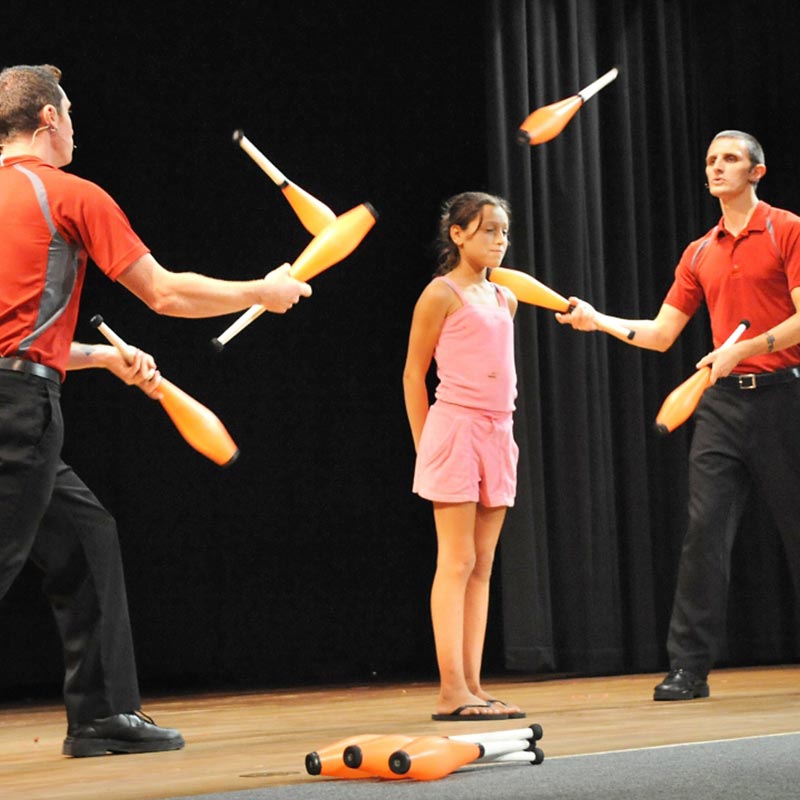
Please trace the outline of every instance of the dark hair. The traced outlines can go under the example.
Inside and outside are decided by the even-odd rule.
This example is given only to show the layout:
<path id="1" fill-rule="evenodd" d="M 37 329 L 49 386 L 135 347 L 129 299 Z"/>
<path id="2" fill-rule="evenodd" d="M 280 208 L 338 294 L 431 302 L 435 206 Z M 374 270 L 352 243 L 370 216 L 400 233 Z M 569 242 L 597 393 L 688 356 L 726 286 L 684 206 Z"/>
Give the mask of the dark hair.
<path id="1" fill-rule="evenodd" d="M 450 237 L 450 229 L 452 225 L 457 225 L 465 230 L 477 216 L 482 223 L 483 207 L 489 205 L 501 208 L 510 216 L 510 208 L 508 202 L 503 198 L 483 192 L 464 192 L 451 197 L 444 203 L 440 219 L 438 235 L 435 245 L 437 254 L 437 267 L 434 275 L 444 275 L 453 270 L 458 263 L 460 257 L 458 248 Z"/>
<path id="2" fill-rule="evenodd" d="M 40 125 L 39 113 L 44 106 L 51 104 L 60 110 L 63 94 L 59 84 L 61 72 L 58 68 L 51 65 L 30 66 L 21 65 L 5 68 L 0 73 L 0 144 L 16 134 L 35 131 Z"/>
<path id="3" fill-rule="evenodd" d="M 715 135 L 711 141 L 722 138 L 742 139 L 746 144 L 751 163 L 751 167 L 760 164 L 765 164 L 765 155 L 762 147 L 756 138 L 750 134 L 736 130 L 723 130 Z"/>

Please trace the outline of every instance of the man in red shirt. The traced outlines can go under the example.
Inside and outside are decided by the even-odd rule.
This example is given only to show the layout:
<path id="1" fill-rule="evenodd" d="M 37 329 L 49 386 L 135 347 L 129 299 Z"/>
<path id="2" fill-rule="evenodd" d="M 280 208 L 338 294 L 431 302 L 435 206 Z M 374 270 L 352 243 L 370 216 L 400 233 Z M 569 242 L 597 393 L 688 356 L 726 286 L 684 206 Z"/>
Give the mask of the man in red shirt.
<path id="1" fill-rule="evenodd" d="M 558 321 L 581 330 L 595 330 L 599 321 L 613 320 L 637 332 L 630 344 L 661 351 L 668 350 L 702 302 L 707 304 L 715 349 L 698 362 L 698 368 L 710 365 L 712 385 L 703 395 L 696 411 L 689 470 L 689 524 L 683 544 L 667 645 L 671 671 L 654 690 L 654 700 L 687 700 L 710 695 L 707 675 L 714 662 L 725 622 L 731 552 L 750 488 L 762 493 L 793 561 L 793 581 L 800 597 L 800 494 L 797 489 L 800 484 L 800 216 L 768 205 L 756 197 L 757 184 L 766 172 L 764 153 L 756 138 L 742 131 L 728 130 L 716 134 L 707 151 L 705 168 L 709 194 L 719 199 L 723 217 L 713 229 L 687 247 L 677 267 L 673 283 L 655 320 L 621 320 L 601 314 L 587 303 L 571 297 L 577 308 L 570 314 L 557 314 Z M 720 347 L 743 319 L 751 325 L 735 345 Z"/>
<path id="2" fill-rule="evenodd" d="M 157 398 L 160 376 L 151 355 L 139 351 L 129 366 L 112 346 L 77 344 L 73 339 L 87 262 L 90 258 L 109 278 L 120 283 L 158 314 L 182 317 L 209 317 L 234 313 L 259 303 L 271 312 L 283 313 L 312 291 L 309 285 L 289 277 L 289 264 L 272 270 L 265 278 L 247 281 L 224 281 L 189 272 L 175 273 L 160 265 L 132 229 L 123 211 L 101 187 L 59 169 L 71 162 L 74 147 L 69 99 L 60 85 L 60 70 L 49 65 L 11 67 L 0 72 L 0 445 L 0 599 L 4 596 L 29 557 L 44 571 L 44 589 L 52 605 L 64 649 L 66 670 L 64 692 L 68 726 L 63 752 L 71 756 L 91 756 L 114 752 L 147 752 L 183 748 L 184 740 L 177 730 L 160 727 L 140 711 L 140 700 L 117 531 L 114 519 L 60 456 L 64 430 L 60 406 L 60 385 L 67 370 L 100 367 Z"/>

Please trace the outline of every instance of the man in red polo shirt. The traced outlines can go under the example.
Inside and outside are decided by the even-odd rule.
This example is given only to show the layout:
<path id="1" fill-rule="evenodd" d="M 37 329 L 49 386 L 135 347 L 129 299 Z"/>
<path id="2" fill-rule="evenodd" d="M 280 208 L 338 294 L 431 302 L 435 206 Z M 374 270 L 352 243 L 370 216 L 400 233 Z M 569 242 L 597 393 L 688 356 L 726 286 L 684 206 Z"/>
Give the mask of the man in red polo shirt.
<path id="1" fill-rule="evenodd" d="M 654 691 L 654 700 L 687 700 L 710 695 L 707 675 L 714 662 L 723 632 L 728 595 L 730 555 L 750 488 L 762 493 L 793 561 L 793 579 L 800 598 L 800 375 L 800 216 L 768 205 L 756 197 L 757 184 L 767 171 L 762 147 L 752 135 L 729 129 L 716 134 L 707 151 L 705 167 L 709 193 L 720 200 L 722 216 L 715 228 L 686 248 L 677 267 L 673 283 L 655 320 L 622 320 L 599 313 L 587 303 L 571 297 L 577 308 L 570 314 L 557 314 L 558 321 L 581 330 L 595 330 L 598 320 L 614 320 L 637 333 L 631 344 L 661 351 L 668 350 L 703 301 L 708 309 L 715 349 L 698 362 L 697 368 L 710 365 L 712 385 L 704 394 L 696 410 L 689 469 L 689 523 L 682 550 L 667 646 L 671 670 Z M 736 345 L 720 347 L 743 319 L 751 325 Z"/>
<path id="2" fill-rule="evenodd" d="M 1 599 L 29 557 L 44 571 L 44 589 L 52 605 L 65 653 L 64 695 L 69 727 L 62 752 L 75 757 L 179 749 L 185 744 L 179 731 L 160 727 L 140 711 L 140 701 L 117 530 L 113 518 L 61 457 L 63 426 L 60 405 L 60 386 L 66 370 L 102 367 L 157 398 L 160 376 L 150 355 L 137 351 L 133 364 L 127 365 L 110 345 L 86 345 L 72 342 L 88 259 L 158 313 L 178 317 L 210 317 L 238 312 L 256 303 L 275 313 L 286 312 L 312 289 L 290 277 L 288 264 L 273 270 L 263 280 L 224 281 L 189 272 L 175 273 L 160 265 L 132 229 L 123 211 L 101 187 L 59 169 L 71 162 L 74 147 L 69 99 L 60 85 L 60 70 L 47 65 L 10 67 L 0 72 L 0 589 Z"/>

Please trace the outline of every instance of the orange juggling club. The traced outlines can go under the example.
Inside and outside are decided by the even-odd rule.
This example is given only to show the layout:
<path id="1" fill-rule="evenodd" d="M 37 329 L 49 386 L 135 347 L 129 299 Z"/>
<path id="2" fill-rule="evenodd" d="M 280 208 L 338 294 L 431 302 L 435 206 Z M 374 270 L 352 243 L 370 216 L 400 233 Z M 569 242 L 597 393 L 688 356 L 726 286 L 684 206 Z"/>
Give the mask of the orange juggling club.
<path id="1" fill-rule="evenodd" d="M 518 134 L 518 141 L 522 144 L 537 145 L 553 139 L 560 133 L 584 103 L 601 89 L 614 80 L 618 74 L 618 68 L 613 68 L 576 94 L 551 104 L 538 108 L 529 115 L 521 125 Z"/>
<path id="2" fill-rule="evenodd" d="M 313 235 L 320 233 L 324 227 L 333 221 L 336 217 L 333 211 L 325 204 L 295 184 L 289 181 L 285 176 L 244 134 L 242 130 L 236 130 L 233 134 L 233 139 L 270 178 L 281 190 L 303 226 Z"/>
<path id="3" fill-rule="evenodd" d="M 509 288 L 520 301 L 563 313 L 568 313 L 573 309 L 568 300 L 527 273 L 517 270 L 499 267 L 488 270 L 488 279 L 492 282 Z M 631 340 L 635 337 L 635 332 L 609 321 L 598 319 L 596 323 L 600 330 Z"/>
<path id="4" fill-rule="evenodd" d="M 702 395 L 710 384 L 711 374 L 711 367 L 707 365 L 698 370 L 670 393 L 664 401 L 656 417 L 655 429 L 658 434 L 665 435 L 673 431 L 689 418 L 696 408 Z M 743 320 L 719 349 L 729 346 L 735 343 L 750 325 L 749 320 Z"/>
<path id="5" fill-rule="evenodd" d="M 221 466 L 230 466 L 238 456 L 239 449 L 222 423 L 213 412 L 173 384 L 162 376 L 158 389 L 161 394 L 161 404 L 184 439 L 196 450 Z M 113 344 L 128 363 L 134 361 L 133 348 L 106 325 L 100 315 L 95 315 L 89 323 L 96 328 Z"/>
<path id="6" fill-rule="evenodd" d="M 370 203 L 363 203 L 337 217 L 315 236 L 292 265 L 289 274 L 298 280 L 306 281 L 348 256 L 360 243 L 374 224 L 379 214 Z M 263 305 L 257 304 L 252 306 L 219 336 L 212 340 L 212 344 L 217 351 L 221 351 L 226 343 L 256 319 L 266 310 Z"/>

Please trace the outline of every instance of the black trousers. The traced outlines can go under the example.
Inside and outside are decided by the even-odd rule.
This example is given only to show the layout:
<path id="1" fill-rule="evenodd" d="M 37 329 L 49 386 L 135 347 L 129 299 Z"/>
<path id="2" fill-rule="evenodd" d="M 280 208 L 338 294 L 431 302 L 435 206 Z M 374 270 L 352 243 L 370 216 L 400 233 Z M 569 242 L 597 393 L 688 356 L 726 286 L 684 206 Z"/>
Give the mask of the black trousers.
<path id="1" fill-rule="evenodd" d="M 68 721 L 71 725 L 107 715 L 141 708 L 117 529 L 113 518 L 70 467 L 61 460 L 63 433 L 59 385 L 32 375 L 0 370 L 0 599 L 4 596 L 28 559 L 32 560 L 44 573 L 43 588 L 53 610 L 63 646 L 65 666 L 64 695 Z"/>
<path id="2" fill-rule="evenodd" d="M 689 522 L 681 553 L 676 592 L 667 643 L 671 669 L 687 668 L 704 676 L 719 656 L 719 644 L 724 634 L 730 577 L 731 552 L 750 493 L 755 490 L 763 498 L 779 530 L 790 564 L 796 594 L 800 599 L 800 380 L 794 379 L 785 383 L 749 390 L 714 385 L 705 392 L 695 413 L 695 429 L 690 452 L 689 479 Z"/>

